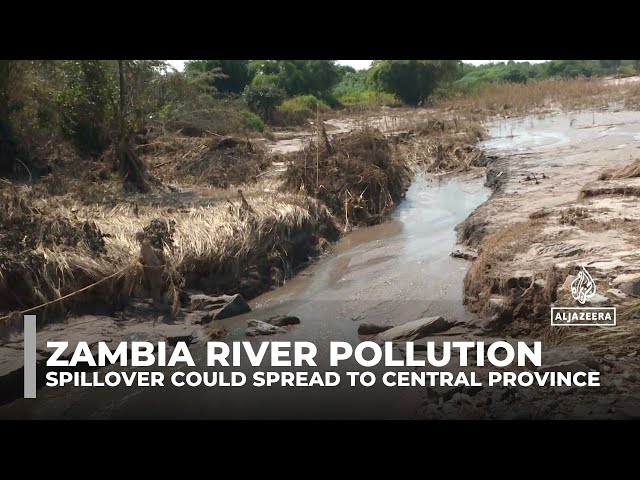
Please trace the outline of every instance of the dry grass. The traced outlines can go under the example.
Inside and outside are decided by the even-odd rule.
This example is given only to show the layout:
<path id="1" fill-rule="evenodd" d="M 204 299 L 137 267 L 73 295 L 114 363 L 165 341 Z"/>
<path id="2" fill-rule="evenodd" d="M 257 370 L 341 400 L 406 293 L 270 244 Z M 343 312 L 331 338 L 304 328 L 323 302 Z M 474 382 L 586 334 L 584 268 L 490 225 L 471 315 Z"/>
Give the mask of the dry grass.
<path id="1" fill-rule="evenodd" d="M 464 172 L 474 167 L 486 165 L 486 158 L 483 151 L 475 146 L 478 142 L 488 138 L 486 129 L 476 122 L 459 116 L 450 119 L 435 117 L 421 121 L 416 121 L 410 128 L 409 132 L 413 141 L 408 142 L 407 148 L 409 157 L 428 171 L 432 173 L 453 172 Z"/>
<path id="2" fill-rule="evenodd" d="M 640 197 L 640 185 L 612 184 L 584 188 L 580 193 L 580 198 L 586 198 L 598 196 L 610 195 L 633 196 Z"/>
<path id="3" fill-rule="evenodd" d="M 520 277 L 508 268 L 518 254 L 525 252 L 534 244 L 543 227 L 542 221 L 532 220 L 533 221 L 516 223 L 488 237 L 482 242 L 478 257 L 471 266 L 464 280 L 465 303 L 471 311 L 490 314 L 489 300 L 491 296 L 504 296 L 505 302 L 501 315 L 510 320 L 524 320 L 529 324 L 528 328 L 539 319 L 548 316 L 548 305 L 555 300 L 555 293 L 562 274 L 550 267 L 541 274 L 533 273 L 533 278 Z M 538 285 L 535 280 L 545 280 Z"/>
<path id="4" fill-rule="evenodd" d="M 270 161 L 263 149 L 255 145 L 249 138 L 242 139 L 231 137 L 210 136 L 200 137 L 188 137 L 169 132 L 155 137 L 147 143 L 139 146 L 138 150 L 150 168 L 150 172 L 165 182 L 178 179 L 180 184 L 211 186 L 219 188 L 228 188 L 232 185 L 238 185 L 255 182 L 258 176 L 270 165 Z"/>
<path id="5" fill-rule="evenodd" d="M 407 161 L 381 132 L 368 127 L 348 134 L 336 136 L 330 143 L 327 137 L 313 143 L 303 150 L 289 156 L 290 163 L 285 174 L 284 189 L 295 192 L 305 191 L 324 202 L 335 216 L 343 223 L 345 231 L 352 226 L 376 224 L 387 218 L 396 204 L 403 196 L 410 183 L 412 173 Z"/>
<path id="6" fill-rule="evenodd" d="M 556 333 L 559 337 L 559 343 L 565 343 L 583 345 L 598 355 L 613 354 L 617 356 L 626 355 L 634 351 L 638 352 L 638 345 L 640 345 L 640 299 L 636 298 L 617 308 L 617 325 L 604 327 L 565 328 L 554 327 L 563 331 Z"/>
<path id="7" fill-rule="evenodd" d="M 241 291 L 247 296 L 268 288 L 278 280 L 283 280 L 290 270 L 315 248 L 319 236 L 331 236 L 334 230 L 333 221 L 326 209 L 316 201 L 302 196 L 282 193 L 265 195 L 257 194 L 249 197 L 252 213 L 243 212 L 238 201 L 198 207 L 170 208 L 163 206 L 148 207 L 136 214 L 134 205 L 122 204 L 112 208 L 101 205 L 84 205 L 77 203 L 70 207 L 68 199 L 34 199 L 30 208 L 20 199 L 21 210 L 14 206 L 10 215 L 22 218 L 25 227 L 20 231 L 17 224 L 11 231 L 13 238 L 1 243 L 4 247 L 0 272 L 0 308 L 24 308 L 58 298 L 107 276 L 137 261 L 139 248 L 134 234 L 157 219 L 171 223 L 173 232 L 170 244 L 164 244 L 170 279 L 178 279 L 177 287 L 205 288 L 211 292 Z M 80 241 L 70 245 L 65 236 L 51 242 L 41 238 L 27 245 L 19 239 L 21 235 L 27 235 L 27 229 L 46 218 L 69 225 L 80 231 L 84 219 L 91 219 L 103 235 L 104 249 L 98 253 Z M 117 278 L 73 300 L 77 303 L 97 302 L 110 304 L 134 294 L 140 280 L 139 271 L 133 269 L 123 278 Z M 242 283 L 252 272 L 256 278 L 252 285 Z"/>
<path id="8" fill-rule="evenodd" d="M 640 177 L 640 159 L 636 159 L 634 162 L 628 165 L 614 169 L 609 170 L 600 175 L 599 180 L 603 181 L 606 180 L 620 179 Z"/>
<path id="9" fill-rule="evenodd" d="M 605 109 L 616 102 L 624 102 L 625 108 L 634 109 L 640 107 L 640 86 L 636 83 L 620 85 L 605 84 L 601 78 L 581 79 L 550 79 L 538 81 L 530 81 L 525 84 L 509 83 L 488 85 L 477 92 L 459 95 L 452 98 L 443 99 L 435 106 L 446 111 L 467 112 L 469 117 L 473 114 L 482 115 L 516 116 L 533 113 L 544 113 L 560 109 L 569 110 L 579 110 L 585 108 Z"/>

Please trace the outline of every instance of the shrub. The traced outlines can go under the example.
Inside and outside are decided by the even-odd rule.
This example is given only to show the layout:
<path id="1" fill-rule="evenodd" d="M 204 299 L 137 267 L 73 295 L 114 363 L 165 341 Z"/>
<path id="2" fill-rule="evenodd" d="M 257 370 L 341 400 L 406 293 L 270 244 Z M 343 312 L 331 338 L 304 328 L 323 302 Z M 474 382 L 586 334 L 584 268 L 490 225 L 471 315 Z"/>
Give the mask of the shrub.
<path id="1" fill-rule="evenodd" d="M 632 65 L 621 65 L 617 70 L 617 75 L 624 77 L 637 75 L 637 73 L 635 69 Z"/>
<path id="2" fill-rule="evenodd" d="M 330 109 L 324 101 L 320 100 L 313 95 L 301 95 L 286 100 L 280 105 L 279 109 L 283 111 L 300 112 L 307 111 L 314 114 L 318 108 L 322 111 L 326 111 Z"/>
<path id="3" fill-rule="evenodd" d="M 380 106 L 397 107 L 401 106 L 404 103 L 395 95 L 390 93 L 371 90 L 364 90 L 345 94 L 338 96 L 338 101 L 345 106 L 352 107 L 364 107 L 371 108 Z"/>
<path id="4" fill-rule="evenodd" d="M 109 124 L 113 119 L 113 113 L 112 107 L 115 103 L 117 89 L 113 72 L 110 67 L 108 61 L 88 61 L 65 61 L 62 66 L 66 71 L 67 77 L 66 86 L 58 93 L 57 102 L 62 113 L 61 123 L 62 133 L 71 140 L 79 150 L 91 154 L 99 154 L 109 145 Z"/>
<path id="5" fill-rule="evenodd" d="M 462 73 L 461 62 L 453 60 L 380 60 L 373 63 L 368 75 L 368 80 L 379 90 L 398 95 L 405 103 L 416 104 L 422 100 L 426 100 L 434 89 L 459 77 Z"/>
<path id="6" fill-rule="evenodd" d="M 255 130 L 261 132 L 263 132 L 265 128 L 265 123 L 258 116 L 251 112 L 246 110 L 242 110 L 241 113 L 244 123 L 245 127 L 251 130 Z"/>
<path id="7" fill-rule="evenodd" d="M 254 77 L 252 81 L 252 85 L 257 86 L 265 86 L 269 85 L 278 86 L 278 76 L 271 74 L 259 74 Z"/>
<path id="8" fill-rule="evenodd" d="M 270 121 L 276 108 L 281 104 L 284 98 L 284 93 L 277 87 L 273 85 L 251 85 L 246 87 L 243 93 L 243 97 L 247 105 L 252 112 L 259 114 L 264 121 Z"/>

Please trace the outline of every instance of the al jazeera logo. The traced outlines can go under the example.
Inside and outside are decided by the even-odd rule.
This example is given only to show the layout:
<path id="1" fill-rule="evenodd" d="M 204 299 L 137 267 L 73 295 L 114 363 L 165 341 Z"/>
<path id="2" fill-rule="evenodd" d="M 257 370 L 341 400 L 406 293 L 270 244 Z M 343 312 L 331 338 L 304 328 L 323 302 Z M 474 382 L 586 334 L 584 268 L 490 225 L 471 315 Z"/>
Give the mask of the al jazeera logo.
<path id="1" fill-rule="evenodd" d="M 574 300 L 581 306 L 567 307 L 551 307 L 551 325 L 556 326 L 611 326 L 616 325 L 616 307 L 602 307 L 582 306 L 589 302 L 596 294 L 596 283 L 583 265 L 571 285 L 571 293 Z"/>

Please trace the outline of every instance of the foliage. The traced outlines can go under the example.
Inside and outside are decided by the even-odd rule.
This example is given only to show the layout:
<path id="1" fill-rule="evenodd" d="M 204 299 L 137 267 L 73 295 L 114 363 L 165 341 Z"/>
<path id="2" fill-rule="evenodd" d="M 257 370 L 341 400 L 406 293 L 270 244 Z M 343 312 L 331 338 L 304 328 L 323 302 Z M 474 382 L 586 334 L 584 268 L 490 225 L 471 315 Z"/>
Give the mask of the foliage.
<path id="1" fill-rule="evenodd" d="M 186 62 L 185 67 L 185 72 L 188 77 L 197 78 L 206 73 L 216 73 L 217 75 L 208 79 L 208 83 L 218 91 L 225 93 L 241 93 L 244 89 L 251 81 L 252 76 L 249 70 L 249 60 L 195 60 Z"/>
<path id="2" fill-rule="evenodd" d="M 247 129 L 263 132 L 266 128 L 265 124 L 260 117 L 251 112 L 243 109 L 240 113 L 243 119 L 245 125 Z"/>
<path id="3" fill-rule="evenodd" d="M 334 60 L 264 60 L 251 62 L 249 70 L 254 74 L 253 85 L 275 84 L 288 96 L 295 96 L 309 94 L 321 97 L 340 81 L 346 70 L 337 65 Z M 258 78 L 267 75 L 268 80 Z"/>
<path id="4" fill-rule="evenodd" d="M 270 121 L 277 106 L 281 104 L 284 98 L 284 93 L 277 87 L 273 85 L 266 85 L 262 86 L 256 85 L 248 85 L 243 92 L 243 98 L 252 112 L 259 114 L 264 121 Z"/>
<path id="5" fill-rule="evenodd" d="M 362 70 L 352 72 L 348 71 L 344 74 L 340 82 L 333 88 L 332 92 L 337 98 L 350 95 L 356 95 L 364 91 L 372 89 L 372 85 L 368 81 L 368 74 L 367 70 Z"/>
<path id="6" fill-rule="evenodd" d="M 454 80 L 460 76 L 462 72 L 461 62 L 453 60 L 383 60 L 374 62 L 369 72 L 369 79 L 375 87 L 379 90 L 398 95 L 404 101 L 409 104 L 414 104 L 427 99 L 432 92 L 441 84 Z"/>
<path id="7" fill-rule="evenodd" d="M 342 105 L 349 107 L 371 108 L 383 106 L 392 107 L 399 107 L 404 103 L 394 94 L 372 90 L 364 90 L 339 96 L 338 99 Z"/>
<path id="8" fill-rule="evenodd" d="M 99 154 L 110 144 L 109 133 L 116 109 L 117 87 L 113 65 L 109 61 L 99 60 L 85 60 L 81 61 L 71 60 L 62 62 L 61 67 L 64 73 L 65 79 L 64 87 L 59 91 L 56 98 L 61 114 L 61 128 L 64 135 L 71 140 L 80 151 L 92 154 Z"/>
<path id="9" fill-rule="evenodd" d="M 538 64 L 532 64 L 528 62 L 521 62 L 493 63 L 475 66 L 466 63 L 463 67 L 464 76 L 452 84 L 453 90 L 460 90 L 469 92 L 478 90 L 482 85 L 490 83 L 525 83 L 530 79 L 562 78 L 567 79 L 582 77 L 588 78 L 601 75 L 634 75 L 638 70 L 636 60 L 555 60 Z"/>
<path id="10" fill-rule="evenodd" d="M 271 74 L 263 74 L 254 76 L 252 81 L 252 85 L 259 86 L 271 85 L 277 87 L 279 81 L 277 75 Z"/>
<path id="11" fill-rule="evenodd" d="M 283 101 L 283 102 L 279 108 L 284 111 L 300 112 L 303 111 L 315 112 L 318 108 L 322 111 L 329 111 L 329 106 L 324 101 L 320 100 L 313 95 L 301 95 Z"/>

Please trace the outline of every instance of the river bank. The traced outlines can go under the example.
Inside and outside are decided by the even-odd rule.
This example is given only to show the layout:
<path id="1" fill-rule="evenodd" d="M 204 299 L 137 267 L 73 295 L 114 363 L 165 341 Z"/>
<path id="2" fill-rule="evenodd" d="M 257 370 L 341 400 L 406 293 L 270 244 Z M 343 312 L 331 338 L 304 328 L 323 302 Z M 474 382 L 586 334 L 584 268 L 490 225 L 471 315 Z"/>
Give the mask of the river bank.
<path id="1" fill-rule="evenodd" d="M 449 320 L 447 327 L 428 336 L 429 340 L 509 341 L 543 339 L 545 366 L 563 365 L 583 371 L 601 371 L 604 385 L 595 389 L 559 388 L 474 388 L 392 389 L 338 388 L 334 390 L 244 389 L 221 392 L 197 389 L 114 389 L 95 391 L 80 388 L 42 389 L 37 405 L 20 399 L 0 408 L 0 416 L 38 418 L 360 418 L 414 418 L 456 418 L 630 418 L 638 413 L 638 369 L 636 344 L 627 338 L 632 321 L 610 331 L 577 329 L 577 334 L 548 328 L 549 305 L 568 299 L 567 287 L 576 266 L 586 263 L 596 282 L 598 305 L 621 305 L 634 297 L 612 283 L 633 284 L 635 253 L 631 247 L 636 230 L 634 179 L 597 180 L 609 170 L 627 166 L 634 156 L 640 118 L 633 112 L 594 112 L 501 120 L 489 125 L 492 138 L 480 146 L 488 152 L 486 179 L 483 167 L 470 168 L 458 176 L 419 174 L 387 222 L 353 231 L 331 247 L 332 254 L 323 257 L 277 289 L 259 295 L 249 304 L 253 311 L 211 323 L 228 342 L 244 338 L 248 320 L 297 317 L 301 323 L 285 326 L 269 339 L 314 341 L 321 352 L 332 339 L 357 343 L 370 337 L 358 334 L 359 324 L 368 323 L 386 327 L 437 314 Z M 138 304 L 127 311 L 127 334 L 135 338 L 187 339 L 196 353 L 196 363 L 204 358 L 202 325 L 191 325 L 187 330 L 164 319 L 149 325 L 150 304 Z M 114 319 L 93 316 L 73 319 L 51 332 L 52 338 L 62 333 L 84 339 L 91 333 L 114 338 Z M 472 262 L 450 257 L 458 239 L 468 246 Z M 602 341 L 592 348 L 589 344 L 601 334 L 614 335 L 614 342 L 604 342 L 617 350 L 602 350 Z M 451 156 L 434 154 L 439 165 L 461 152 L 452 145 Z M 485 379 L 488 370 L 476 367 L 478 378 Z M 549 282 L 548 270 L 556 272 L 557 283 Z M 396 354 L 403 355 L 402 342 L 398 342 Z M 186 411 L 181 406 L 185 402 L 194 407 Z M 197 311 L 190 318 L 201 319 Z M 611 187 L 611 180 L 622 190 Z"/>

